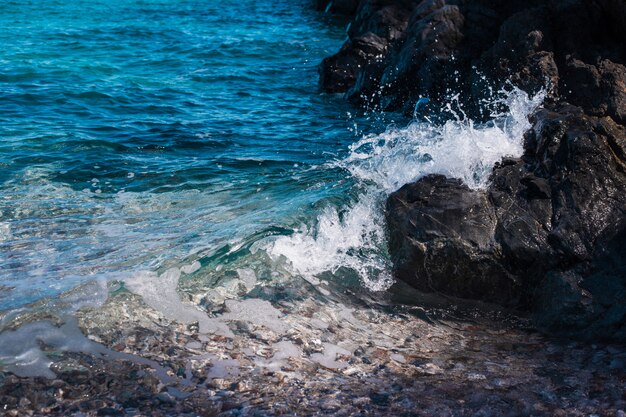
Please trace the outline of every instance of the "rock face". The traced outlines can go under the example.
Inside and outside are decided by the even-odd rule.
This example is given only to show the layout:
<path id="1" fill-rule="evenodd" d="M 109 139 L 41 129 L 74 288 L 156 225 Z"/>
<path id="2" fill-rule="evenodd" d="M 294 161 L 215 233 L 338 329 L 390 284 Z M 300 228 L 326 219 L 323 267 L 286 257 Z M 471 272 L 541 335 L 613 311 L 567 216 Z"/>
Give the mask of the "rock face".
<path id="1" fill-rule="evenodd" d="M 354 14 L 359 4 L 359 0 L 316 0 L 316 6 L 318 10 L 328 11 L 333 13 L 337 13 L 341 14 L 350 15 Z"/>
<path id="2" fill-rule="evenodd" d="M 597 118 L 584 115 L 579 108 L 567 107 L 557 113 L 545 110 L 536 114 L 535 129 L 527 134 L 526 156 L 518 160 L 505 160 L 493 170 L 491 186 L 486 190 L 472 190 L 458 181 L 440 176 L 428 176 L 393 193 L 387 201 L 390 252 L 394 258 L 396 276 L 421 290 L 515 306 L 529 307 L 535 312 L 540 326 L 551 332 L 626 339 L 626 246 L 620 243 L 626 242 L 626 131 L 609 117 Z"/>
<path id="3" fill-rule="evenodd" d="M 362 0 L 357 9 L 347 42 L 339 53 L 321 64 L 322 85 L 327 91 L 343 92 L 350 101 L 384 110 L 401 109 L 410 114 L 420 96 L 444 103 L 451 92 L 460 93 L 466 112 L 476 119 L 482 116 L 480 105 L 488 86 L 498 87 L 507 81 L 530 93 L 546 87 L 550 91 L 542 109 L 533 116 L 533 128 L 526 135 L 524 157 L 504 160 L 494 168 L 487 190 L 472 190 L 458 180 L 430 175 L 403 187 L 388 198 L 386 214 L 389 232 L 389 248 L 396 276 L 421 290 L 455 297 L 486 301 L 532 311 L 538 327 L 552 334 L 626 341 L 626 113 L 626 3 L 618 0 L 552 0 L 548 1 L 462 0 L 432 0 L 416 1 Z"/>
<path id="4" fill-rule="evenodd" d="M 621 0 L 546 0 L 360 0 L 349 31 L 349 39 L 338 53 L 324 60 L 320 67 L 322 89 L 326 91 L 345 94 L 350 101 L 382 110 L 402 110 L 409 115 L 420 97 L 427 96 L 436 102 L 446 102 L 452 92 L 465 98 L 467 110 L 475 117 L 480 117 L 480 102 L 488 90 L 486 86 L 499 87 L 506 80 L 527 91 L 536 91 L 548 85 L 554 100 L 564 99 L 583 108 L 587 114 L 598 116 L 609 115 L 624 124 L 626 39 L 625 31 L 626 5 Z"/>

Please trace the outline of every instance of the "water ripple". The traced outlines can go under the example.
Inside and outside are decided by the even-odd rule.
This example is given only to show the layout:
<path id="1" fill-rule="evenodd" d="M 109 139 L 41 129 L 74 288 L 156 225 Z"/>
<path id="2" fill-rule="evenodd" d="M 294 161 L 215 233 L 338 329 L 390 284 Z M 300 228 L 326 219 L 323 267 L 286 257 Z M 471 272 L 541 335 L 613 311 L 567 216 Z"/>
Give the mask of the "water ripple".
<path id="1" fill-rule="evenodd" d="M 340 98 L 321 95 L 317 89 L 317 62 L 341 44 L 345 36 L 341 25 L 328 25 L 328 17 L 310 10 L 310 1 L 242 1 L 158 0 L 152 1 L 98 0 L 82 1 L 34 0 L 27 2 L 7 1 L 0 3 L 0 163 L 0 284 L 15 289 L 0 301 L 0 308 L 18 305 L 68 288 L 83 280 L 98 277 L 109 279 L 125 276 L 143 268 L 156 268 L 183 260 L 191 253 L 215 251 L 234 240 L 256 241 L 265 237 L 268 229 L 292 230 L 295 224 L 315 218 L 315 206 L 320 200 L 345 201 L 347 171 L 339 169 L 316 168 L 339 156 L 354 139 L 344 115 L 349 110 Z"/>

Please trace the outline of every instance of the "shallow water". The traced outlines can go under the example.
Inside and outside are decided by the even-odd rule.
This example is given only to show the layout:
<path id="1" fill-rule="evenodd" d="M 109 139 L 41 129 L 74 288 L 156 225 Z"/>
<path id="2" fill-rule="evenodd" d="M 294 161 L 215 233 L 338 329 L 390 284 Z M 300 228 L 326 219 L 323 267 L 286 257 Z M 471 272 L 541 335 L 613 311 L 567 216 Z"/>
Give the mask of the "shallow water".
<path id="1" fill-rule="evenodd" d="M 294 225 L 308 222 L 318 203 L 328 200 L 339 207 L 349 199 L 350 179 L 346 170 L 317 167 L 344 155 L 354 136 L 350 129 L 354 122 L 345 116 L 350 109 L 337 97 L 320 94 L 317 87 L 317 63 L 340 45 L 345 36 L 343 22 L 313 11 L 307 1 L 210 2 L 169 0 L 153 1 L 42 1 L 0 3 L 0 98 L 0 284 L 14 290 L 1 292 L 0 310 L 61 292 L 86 279 L 125 278 L 141 270 L 152 270 L 181 262 L 196 252 L 211 253 L 237 241 L 258 239 L 267 234 L 287 234 Z"/>
<path id="2" fill-rule="evenodd" d="M 252 291 L 260 283 L 282 283 L 301 276 L 327 296 L 333 285 L 346 285 L 369 291 L 384 291 L 392 284 L 382 210 L 385 196 L 405 183 L 434 172 L 461 178 L 472 187 L 485 187 L 490 168 L 504 155 L 520 155 L 523 132 L 530 127 L 526 117 L 541 103 L 542 95 L 530 98 L 516 89 L 494 96 L 494 104 L 505 104 L 508 110 L 484 125 L 473 125 L 453 103 L 441 109 L 451 120 L 440 126 L 410 121 L 398 115 L 365 114 L 352 109 L 339 97 L 319 92 L 317 66 L 321 59 L 337 50 L 345 38 L 345 21 L 313 10 L 309 1 L 203 2 L 191 0 L 39 2 L 6 2 L 0 5 L 0 96 L 0 310 L 14 308 L 63 292 L 88 281 L 122 281 L 155 308 L 178 312 L 180 321 L 191 320 L 201 313 L 181 307 L 178 290 L 203 308 Z"/>
<path id="3" fill-rule="evenodd" d="M 131 413 L 162 411 L 167 415 L 225 414 L 230 415 L 338 414 L 351 415 L 413 415 L 417 409 L 425 415 L 505 415 L 525 409 L 531 415 L 618 415 L 605 410 L 623 408 L 624 348 L 554 343 L 528 333 L 523 321 L 501 312 L 448 307 L 398 285 L 397 292 L 386 291 L 392 283 L 383 216 L 384 198 L 403 184 L 434 172 L 460 178 L 472 188 L 486 187 L 492 166 L 505 155 L 520 156 L 529 114 L 542 102 L 543 94 L 530 98 L 516 89 L 494 94 L 492 120 L 480 125 L 465 118 L 454 97 L 435 116 L 448 122 L 435 126 L 421 113 L 418 123 L 393 114 L 362 113 L 346 105 L 341 97 L 323 94 L 317 89 L 317 63 L 337 50 L 345 38 L 346 21 L 313 10 L 309 1 L 71 0 L 0 1 L 0 201 L 0 407 L 9 414 L 91 415 L 106 405 Z"/>

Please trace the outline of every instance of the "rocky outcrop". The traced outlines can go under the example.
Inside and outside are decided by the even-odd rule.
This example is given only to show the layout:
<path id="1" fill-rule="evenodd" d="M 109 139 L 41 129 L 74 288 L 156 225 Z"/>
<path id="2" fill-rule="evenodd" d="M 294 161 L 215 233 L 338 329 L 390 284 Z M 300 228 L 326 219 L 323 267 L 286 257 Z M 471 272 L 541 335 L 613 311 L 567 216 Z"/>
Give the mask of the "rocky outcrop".
<path id="1" fill-rule="evenodd" d="M 480 103 L 491 86 L 499 86 L 505 81 L 510 81 L 526 91 L 536 91 L 546 86 L 550 87 L 553 98 L 561 97 L 583 107 L 590 114 L 597 116 L 609 115 L 623 122 L 624 93 L 623 74 L 626 56 L 623 27 L 626 16 L 626 5 L 619 0 L 575 1 L 555 0 L 548 1 L 464 0 L 362 0 L 356 10 L 347 41 L 339 53 L 324 60 L 320 67 L 322 86 L 326 91 L 344 93 L 350 101 L 382 110 L 401 110 L 410 115 L 419 98 L 425 95 L 436 102 L 446 102 L 451 92 L 464 97 L 467 110 L 475 117 L 480 117 Z M 585 88 L 577 88 L 583 81 Z"/>
<path id="2" fill-rule="evenodd" d="M 535 129 L 527 134 L 525 158 L 505 160 L 493 170 L 491 185 L 485 190 L 471 190 L 459 181 L 438 176 L 428 176 L 393 193 L 387 201 L 390 252 L 393 257 L 397 277 L 424 291 L 529 308 L 535 312 L 539 325 L 553 332 L 608 338 L 626 338 L 626 246 L 621 244 L 626 238 L 626 130 L 609 118 L 586 117 L 580 108 L 568 107 L 556 112 L 542 110 L 535 117 Z"/>
<path id="3" fill-rule="evenodd" d="M 317 9 L 334 13 L 342 14 L 347 15 L 351 15 L 355 13 L 357 9 L 359 4 L 359 0 L 317 0 L 316 5 Z"/>
<path id="4" fill-rule="evenodd" d="M 373 33 L 369 32 L 368 33 L 351 41 L 349 45 L 344 45 L 338 53 L 325 59 L 320 71 L 320 82 L 325 91 L 333 93 L 344 92 L 355 83 L 361 67 L 379 65 L 381 61 L 375 58 L 385 56 L 389 42 Z"/>
<path id="5" fill-rule="evenodd" d="M 460 94 L 466 112 L 476 119 L 482 117 L 481 104 L 491 86 L 497 88 L 508 82 L 528 92 L 549 89 L 544 108 L 533 115 L 533 127 L 526 136 L 524 157 L 504 160 L 494 168 L 487 190 L 472 190 L 458 180 L 431 175 L 403 187 L 388 198 L 386 214 L 389 231 L 389 248 L 396 276 L 421 290 L 454 297 L 486 301 L 532 311 L 539 327 L 553 334 L 626 341 L 626 77 L 626 3 L 618 0 L 552 0 L 548 1 L 460 0 L 389 1 L 362 0 L 356 9 L 350 37 L 340 52 L 321 63 L 322 86 L 329 91 L 343 92 L 350 101 L 384 110 L 402 110 L 410 115 L 420 97 L 429 97 L 434 103 L 446 101 L 451 93 Z"/>

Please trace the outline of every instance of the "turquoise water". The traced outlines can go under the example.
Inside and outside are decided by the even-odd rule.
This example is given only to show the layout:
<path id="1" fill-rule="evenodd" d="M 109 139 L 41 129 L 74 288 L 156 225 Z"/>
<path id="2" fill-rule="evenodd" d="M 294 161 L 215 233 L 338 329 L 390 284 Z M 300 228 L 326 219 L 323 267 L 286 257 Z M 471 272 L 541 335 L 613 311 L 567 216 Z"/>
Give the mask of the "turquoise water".
<path id="1" fill-rule="evenodd" d="M 388 289 L 392 282 L 383 215 L 385 196 L 404 184 L 432 172 L 460 178 L 473 187 L 484 187 L 493 164 L 504 155 L 521 155 L 523 133 L 529 126 L 527 116 L 541 101 L 542 95 L 531 98 L 516 89 L 493 98 L 510 109 L 482 126 L 458 116 L 449 103 L 440 110 L 454 116 L 441 126 L 407 120 L 398 116 L 360 113 L 347 105 L 341 97 L 319 92 L 317 66 L 322 59 L 338 50 L 345 39 L 347 21 L 313 10 L 313 1 L 77 0 L 0 1 L 0 152 L 0 311 L 64 292 L 84 282 L 122 280 L 142 294 L 159 283 L 152 278 L 184 275 L 178 287 L 198 304 L 209 288 L 238 294 L 240 286 L 260 282 L 289 282 L 297 275 L 326 293 L 329 283 L 376 291 Z"/>
<path id="2" fill-rule="evenodd" d="M 319 93 L 317 67 L 322 58 L 336 51 L 345 38 L 345 23 L 313 10 L 310 1 L 225 1 L 167 0 L 151 1 L 99 0 L 66 1 L 0 1 L 0 137 L 0 285 L 0 308 L 12 307 L 63 291 L 84 280 L 122 278 L 138 270 L 155 269 L 180 262 L 195 253 L 216 251 L 237 240 L 258 239 L 269 234 L 289 234 L 294 225 L 311 223 L 318 205 L 330 201 L 339 206 L 350 199 L 350 177 L 346 169 L 319 167 L 344 155 L 354 138 L 353 123 L 341 98 Z"/>

